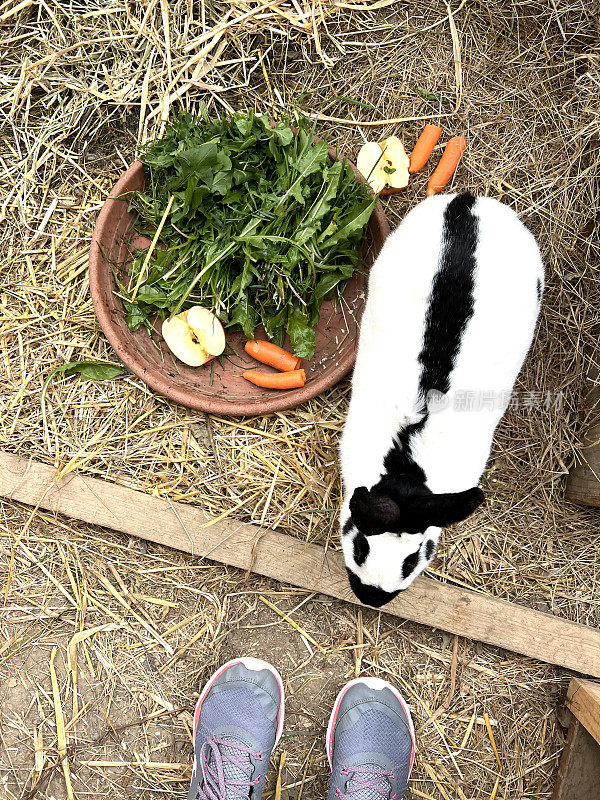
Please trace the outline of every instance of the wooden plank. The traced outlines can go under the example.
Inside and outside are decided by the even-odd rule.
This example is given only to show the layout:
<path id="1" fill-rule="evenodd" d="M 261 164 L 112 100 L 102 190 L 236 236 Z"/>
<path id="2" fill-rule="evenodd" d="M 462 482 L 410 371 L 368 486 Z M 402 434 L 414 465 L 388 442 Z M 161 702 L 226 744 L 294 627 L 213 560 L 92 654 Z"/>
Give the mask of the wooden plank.
<path id="1" fill-rule="evenodd" d="M 600 793 L 600 746 L 589 734 L 581 723 L 576 718 L 569 728 L 566 744 L 562 754 L 556 783 L 552 796 L 552 800 L 598 800 Z"/>
<path id="2" fill-rule="evenodd" d="M 281 533 L 226 518 L 212 524 L 199 508 L 183 503 L 171 503 L 125 487 L 72 473 L 54 484 L 55 470 L 49 466 L 0 451 L 0 495 L 93 524 L 119 531 L 235 567 L 247 570 L 290 584 L 359 604 L 349 587 L 341 555 Z M 419 577 L 407 592 L 402 593 L 384 608 L 385 613 L 494 645 L 596 677 L 600 677 L 600 631 L 508 602 L 438 582 L 425 577 Z"/>
<path id="3" fill-rule="evenodd" d="M 573 678 L 570 683 L 567 695 L 567 705 L 575 717 L 581 722 L 592 737 L 600 744 L 600 685 L 590 681 Z"/>
<path id="4" fill-rule="evenodd" d="M 600 506 L 600 369 L 598 365 L 600 357 L 600 349 L 590 357 L 587 374 L 585 380 L 585 395 L 582 403 L 585 420 L 585 427 L 582 432 L 582 449 L 578 456 L 578 463 L 571 468 L 566 482 L 565 499 L 570 502 L 582 505 Z"/>

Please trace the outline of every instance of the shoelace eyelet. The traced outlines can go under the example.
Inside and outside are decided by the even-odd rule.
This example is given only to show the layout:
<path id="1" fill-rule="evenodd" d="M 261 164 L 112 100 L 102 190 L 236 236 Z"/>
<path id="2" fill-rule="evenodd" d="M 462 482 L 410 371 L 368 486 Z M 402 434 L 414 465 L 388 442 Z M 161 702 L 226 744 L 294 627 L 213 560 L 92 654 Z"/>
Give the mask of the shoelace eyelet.
<path id="1" fill-rule="evenodd" d="M 374 791 L 381 799 L 395 800 L 397 794 L 390 795 L 391 788 L 389 781 L 395 778 L 394 772 L 383 770 L 372 765 L 359 765 L 351 769 L 346 765 L 340 768 L 339 774 L 344 777 L 351 776 L 342 790 L 336 787 L 334 794 L 335 798 L 346 799 L 351 800 L 351 796 L 363 791 L 368 790 Z M 385 786 L 381 783 L 385 781 Z"/>
<path id="2" fill-rule="evenodd" d="M 214 734 L 211 739 L 207 739 L 201 749 L 201 773 L 199 777 L 198 796 L 201 800 L 214 800 L 223 799 L 227 796 L 228 786 L 239 787 L 248 786 L 251 791 L 261 783 L 262 776 L 252 779 L 253 766 L 252 761 L 256 754 L 248 748 L 240 744 L 220 739 Z M 228 760 L 244 772 L 250 768 L 250 774 L 245 777 L 225 777 L 224 767 Z M 224 755 L 220 748 L 230 748 L 233 752 Z M 212 750 L 212 756 L 206 751 Z M 262 753 L 258 753 L 258 757 L 262 757 Z M 210 762 L 214 757 L 214 763 Z"/>

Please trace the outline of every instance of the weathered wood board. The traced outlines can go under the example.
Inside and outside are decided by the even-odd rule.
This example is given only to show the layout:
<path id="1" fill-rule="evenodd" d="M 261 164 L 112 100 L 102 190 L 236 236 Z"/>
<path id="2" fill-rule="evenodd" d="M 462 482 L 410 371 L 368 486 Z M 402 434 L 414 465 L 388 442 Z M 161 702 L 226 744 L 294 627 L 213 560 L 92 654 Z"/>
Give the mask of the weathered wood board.
<path id="1" fill-rule="evenodd" d="M 585 410 L 584 415 L 586 419 L 582 433 L 582 449 L 579 455 L 578 462 L 571 468 L 567 480 L 565 492 L 565 500 L 581 505 L 600 506 L 600 381 L 599 352 L 590 360 L 585 380 L 585 394 L 582 405 Z"/>
<path id="2" fill-rule="evenodd" d="M 600 685 L 587 680 L 573 679 L 570 683 L 567 695 L 567 706 L 600 746 Z M 598 788 L 598 797 L 600 797 L 600 782 Z"/>
<path id="3" fill-rule="evenodd" d="M 556 785 L 551 800 L 598 800 L 600 796 L 600 685 L 587 680 L 573 678 L 569 685 L 566 703 L 574 717 L 568 731 L 567 739 L 560 763 Z"/>
<path id="4" fill-rule="evenodd" d="M 575 718 L 569 729 L 565 746 L 560 762 L 557 780 L 551 800 L 597 800 L 600 796 L 600 748 L 597 743 L 580 722 Z"/>
<path id="5" fill-rule="evenodd" d="M 168 502 L 122 486 L 72 473 L 54 484 L 55 470 L 50 466 L 0 451 L 0 497 L 8 498 L 184 551 L 196 556 L 254 572 L 282 582 L 358 604 L 350 589 L 340 552 L 327 552 L 318 545 L 304 543 L 288 535 L 226 518 L 212 524 L 203 510 L 188 504 Z M 420 576 L 407 592 L 402 593 L 383 609 L 386 613 L 500 647 L 596 677 L 600 677 L 600 631 L 508 602 Z"/>

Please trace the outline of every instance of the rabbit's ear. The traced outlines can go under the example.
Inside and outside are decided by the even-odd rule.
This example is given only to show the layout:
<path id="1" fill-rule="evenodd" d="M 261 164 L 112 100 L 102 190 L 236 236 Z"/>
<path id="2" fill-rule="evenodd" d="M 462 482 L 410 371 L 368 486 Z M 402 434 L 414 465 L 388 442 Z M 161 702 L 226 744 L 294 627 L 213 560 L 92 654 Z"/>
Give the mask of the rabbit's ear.
<path id="1" fill-rule="evenodd" d="M 363 486 L 356 488 L 350 501 L 350 509 L 353 520 L 359 529 L 366 535 L 377 535 L 392 530 L 398 525 L 400 517 L 400 509 L 392 498 L 384 494 L 374 493 Z"/>
<path id="2" fill-rule="evenodd" d="M 425 495 L 412 501 L 410 510 L 412 514 L 417 515 L 422 519 L 423 528 L 430 526 L 443 527 L 464 520 L 484 501 L 484 493 L 480 488 L 475 487 L 458 493 L 434 494 Z"/>

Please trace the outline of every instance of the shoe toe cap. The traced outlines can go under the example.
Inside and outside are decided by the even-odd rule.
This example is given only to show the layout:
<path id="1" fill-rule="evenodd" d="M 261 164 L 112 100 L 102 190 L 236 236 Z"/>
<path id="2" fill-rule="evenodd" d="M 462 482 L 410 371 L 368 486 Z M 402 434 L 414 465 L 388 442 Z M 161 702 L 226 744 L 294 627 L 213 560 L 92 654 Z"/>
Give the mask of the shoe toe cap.
<path id="1" fill-rule="evenodd" d="M 251 730 L 256 725 L 262 729 L 267 722 L 277 727 L 281 718 L 283 702 L 283 688 L 280 676 L 269 664 L 255 659 L 244 658 L 232 662 L 215 681 L 203 703 L 203 715 L 205 719 L 210 718 L 223 724 L 237 724 L 248 725 Z"/>

